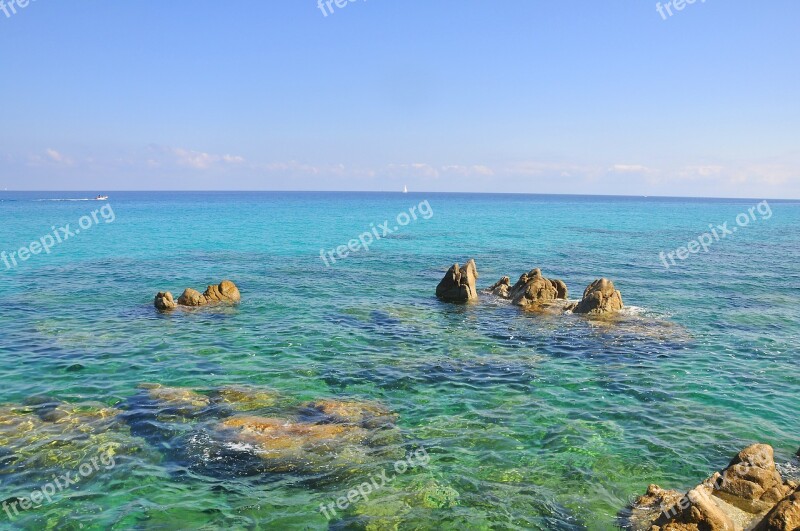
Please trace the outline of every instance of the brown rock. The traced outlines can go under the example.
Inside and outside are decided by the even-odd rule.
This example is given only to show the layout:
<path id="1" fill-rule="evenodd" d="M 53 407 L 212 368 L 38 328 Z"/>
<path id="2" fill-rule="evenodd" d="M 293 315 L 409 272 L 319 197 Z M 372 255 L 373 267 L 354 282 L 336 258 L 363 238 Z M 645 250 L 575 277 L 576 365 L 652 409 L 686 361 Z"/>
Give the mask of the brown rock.
<path id="1" fill-rule="evenodd" d="M 194 415 L 210 405 L 210 399 L 206 396 L 196 392 L 192 389 L 177 387 L 168 387 L 158 384 L 146 384 L 140 384 L 140 388 L 147 390 L 148 398 L 158 404 L 161 408 L 179 413 L 185 415 Z"/>
<path id="2" fill-rule="evenodd" d="M 160 311 L 166 311 L 174 309 L 177 305 L 173 299 L 173 295 L 169 292 L 159 292 L 156 296 L 154 302 L 155 307 Z"/>
<path id="3" fill-rule="evenodd" d="M 491 286 L 488 291 L 494 295 L 505 299 L 509 298 L 510 279 L 508 276 L 504 276 L 496 283 Z"/>
<path id="4" fill-rule="evenodd" d="M 551 279 L 551 281 L 554 285 L 557 291 L 557 299 L 561 299 L 564 300 L 568 299 L 568 289 L 566 285 L 562 280 L 556 279 Z"/>
<path id="5" fill-rule="evenodd" d="M 734 506 L 751 513 L 758 513 L 768 510 L 789 494 L 789 487 L 785 485 L 782 478 L 775 465 L 773 447 L 763 444 L 755 444 L 741 451 L 719 475 L 712 478 L 715 489 L 714 494 Z"/>
<path id="6" fill-rule="evenodd" d="M 769 512 L 755 529 L 755 531 L 796 531 L 800 530 L 800 490 L 796 490 L 781 501 Z"/>
<path id="7" fill-rule="evenodd" d="M 397 420 L 397 415 L 393 413 L 383 405 L 373 402 L 341 400 L 320 400 L 311 403 L 306 407 L 312 412 L 316 412 L 325 416 L 327 421 L 335 423 L 357 425 L 371 429 L 390 426 L 394 425 Z"/>
<path id="8" fill-rule="evenodd" d="M 234 283 L 225 279 L 217 286 L 208 286 L 208 287 L 204 294 L 205 297 L 208 302 L 223 302 L 236 303 L 240 302 L 241 298 L 240 292 Z"/>
<path id="9" fill-rule="evenodd" d="M 621 310 L 624 306 L 620 292 L 616 290 L 612 281 L 604 278 L 597 280 L 587 287 L 584 293 L 583 298 L 578 304 L 571 308 L 574 314 L 605 314 L 615 312 Z"/>
<path id="10" fill-rule="evenodd" d="M 279 402 L 280 396 L 278 392 L 272 389 L 257 387 L 246 385 L 233 385 L 222 387 L 214 393 L 215 400 L 237 411 L 252 411 L 275 406 Z"/>
<path id="11" fill-rule="evenodd" d="M 523 274 L 514 286 L 510 288 L 509 295 L 514 305 L 525 307 L 535 306 L 554 301 L 558 299 L 565 299 L 567 294 L 567 289 L 563 281 L 557 280 L 551 280 L 543 277 L 541 270 L 537 268 L 527 273 Z"/>
<path id="12" fill-rule="evenodd" d="M 676 505 L 684 495 L 676 490 L 666 490 L 661 488 L 657 485 L 651 484 L 648 488 L 646 494 L 637 498 L 631 506 L 629 515 L 626 517 L 627 521 L 626 527 L 635 530 L 642 530 L 649 529 L 653 523 L 662 513 L 666 508 L 670 508 Z"/>
<path id="13" fill-rule="evenodd" d="M 436 291 L 436 296 L 441 299 L 448 302 L 466 302 L 478 299 L 476 287 L 476 281 L 479 276 L 474 259 L 470 259 L 463 267 L 459 267 L 458 263 L 454 264 L 447 272 L 438 285 Z"/>
<path id="14" fill-rule="evenodd" d="M 360 444 L 368 441 L 368 432 L 360 427 L 337 424 L 315 424 L 295 422 L 291 420 L 250 416 L 252 417 L 234 417 L 223 422 L 222 428 L 235 430 L 237 440 L 257 446 L 261 457 L 266 459 L 284 457 L 284 453 L 322 445 L 327 446 L 338 446 L 346 444 Z"/>
<path id="15" fill-rule="evenodd" d="M 207 303 L 207 299 L 201 294 L 197 291 L 191 288 L 187 288 L 179 298 L 177 302 L 180 305 L 193 307 L 202 306 Z"/>
<path id="16" fill-rule="evenodd" d="M 701 485 L 690 491 L 674 505 L 663 512 L 653 524 L 650 531 L 736 531 L 737 528 L 733 521 L 714 500 L 709 486 Z"/>

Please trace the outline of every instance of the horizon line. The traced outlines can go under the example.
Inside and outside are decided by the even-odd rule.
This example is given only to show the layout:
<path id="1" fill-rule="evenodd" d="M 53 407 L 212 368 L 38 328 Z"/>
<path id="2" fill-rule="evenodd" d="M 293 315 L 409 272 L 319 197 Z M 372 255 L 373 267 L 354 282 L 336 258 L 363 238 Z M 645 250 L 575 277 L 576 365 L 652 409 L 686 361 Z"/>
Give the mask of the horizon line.
<path id="1" fill-rule="evenodd" d="M 800 198 L 737 197 L 687 196 L 624 194 L 586 194 L 564 193 L 518 192 L 480 192 L 460 191 L 456 192 L 444 191 L 410 191 L 406 192 L 390 190 L 262 190 L 237 189 L 227 190 L 155 190 L 143 189 L 141 190 L 111 190 L 105 193 L 240 193 L 337 193 L 346 194 L 350 193 L 369 194 L 450 194 L 473 195 L 504 195 L 582 197 L 626 198 L 655 199 L 702 199 L 737 200 L 800 201 Z M 8 190 L 0 190 L 0 193 L 86 193 L 91 195 L 98 192 L 90 190 Z"/>

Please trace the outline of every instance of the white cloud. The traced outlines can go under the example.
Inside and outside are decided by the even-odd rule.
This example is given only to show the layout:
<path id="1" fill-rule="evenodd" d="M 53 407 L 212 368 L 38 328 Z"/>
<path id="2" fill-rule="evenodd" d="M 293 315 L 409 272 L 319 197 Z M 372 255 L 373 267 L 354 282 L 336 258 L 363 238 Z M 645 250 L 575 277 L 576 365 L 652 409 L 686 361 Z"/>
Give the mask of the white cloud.
<path id="1" fill-rule="evenodd" d="M 615 173 L 633 173 L 646 174 L 655 173 L 655 170 L 643 165 L 637 164 L 616 164 L 607 170 L 610 172 Z"/>
<path id="2" fill-rule="evenodd" d="M 218 165 L 233 165 L 245 163 L 245 158 L 238 156 L 233 156 L 228 154 L 222 155 L 209 154 L 209 153 L 190 150 L 183 148 L 172 148 L 170 151 L 175 158 L 178 164 L 184 166 L 200 170 L 205 170 Z"/>

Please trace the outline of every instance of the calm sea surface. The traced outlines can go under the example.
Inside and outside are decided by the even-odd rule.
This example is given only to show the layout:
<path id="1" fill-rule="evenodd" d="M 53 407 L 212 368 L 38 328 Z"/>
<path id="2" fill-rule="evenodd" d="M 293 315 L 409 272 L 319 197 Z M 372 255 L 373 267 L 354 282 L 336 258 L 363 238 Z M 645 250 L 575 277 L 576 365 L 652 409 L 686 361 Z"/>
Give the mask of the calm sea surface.
<path id="1" fill-rule="evenodd" d="M 451 194 L 219 193 L 113 193 L 107 202 L 51 200 L 88 197 L 85 193 L 4 193 L 0 193 L 0 251 L 12 252 L 65 226 L 87 229 L 9 269 L 0 260 L 0 499 L 12 502 L 71 472 L 101 448 L 114 447 L 114 466 L 97 469 L 29 511 L 0 512 L 0 529 L 614 529 L 616 513 L 650 483 L 682 489 L 701 481 L 752 441 L 773 444 L 778 462 L 789 462 L 800 445 L 800 203 L 773 201 L 747 215 L 761 200 L 707 200 Z M 351 399 L 380 402 L 398 415 L 399 435 L 386 444 L 392 449 L 345 473 L 306 475 L 288 471 L 253 475 L 238 461 L 219 466 L 201 439 L 206 419 L 145 416 L 141 383 L 192 388 L 209 397 L 220 387 L 240 383 L 272 389 L 281 397 L 265 415 L 283 417 L 306 400 Z M 618 322 L 604 323 L 577 316 L 529 314 L 487 295 L 470 306 L 443 304 L 432 295 L 447 266 L 475 257 L 482 287 L 540 266 L 546 276 L 565 280 L 574 299 L 597 277 L 613 278 L 629 307 Z M 156 291 L 198 288 L 232 279 L 244 295 L 240 306 L 160 315 L 151 306 Z M 330 522 L 318 510 L 382 471 L 392 471 L 397 457 L 423 447 L 431 461 L 397 476 L 367 500 L 359 499 Z M 666 270 L 659 257 L 723 223 L 737 231 Z M 327 267 L 319 251 L 333 250 L 388 220 L 392 234 Z M 101 423 L 95 414 L 101 406 L 118 408 L 123 416 Z M 63 400 L 58 423 L 40 405 Z M 744 212 L 749 222 L 739 227 L 735 218 Z"/>

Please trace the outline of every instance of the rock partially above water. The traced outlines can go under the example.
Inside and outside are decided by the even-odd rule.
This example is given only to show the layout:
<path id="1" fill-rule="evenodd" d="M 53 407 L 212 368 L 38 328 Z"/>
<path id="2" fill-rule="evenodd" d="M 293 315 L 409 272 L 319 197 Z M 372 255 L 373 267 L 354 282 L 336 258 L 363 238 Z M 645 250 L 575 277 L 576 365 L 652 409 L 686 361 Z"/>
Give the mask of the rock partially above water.
<path id="1" fill-rule="evenodd" d="M 462 268 L 457 262 L 449 269 L 438 285 L 436 291 L 436 296 L 441 299 L 448 302 L 466 302 L 478 299 L 476 285 L 476 281 L 479 276 L 474 259 L 470 259 Z"/>
<path id="2" fill-rule="evenodd" d="M 209 285 L 203 294 L 208 303 L 217 302 L 223 302 L 236 303 L 240 302 L 241 298 L 240 292 L 234 283 L 224 279 L 218 286 Z"/>
<path id="3" fill-rule="evenodd" d="M 187 288 L 179 298 L 177 302 L 180 305 L 193 307 L 202 306 L 208 303 L 207 299 L 200 293 L 198 291 L 191 288 Z"/>
<path id="4" fill-rule="evenodd" d="M 712 482 L 719 486 L 715 494 L 729 503 L 747 512 L 758 513 L 769 509 L 789 494 L 790 489 L 784 483 L 782 478 L 775 465 L 773 450 L 769 445 L 757 444 L 745 449 L 736 456 L 725 470 L 711 478 Z"/>
<path id="5" fill-rule="evenodd" d="M 160 311 L 166 311 L 174 309 L 177 306 L 173 298 L 172 293 L 168 292 L 159 292 L 156 296 L 154 302 L 155 307 Z"/>
<path id="6" fill-rule="evenodd" d="M 588 314 L 599 315 L 612 313 L 621 310 L 624 306 L 620 292 L 616 290 L 613 281 L 603 278 L 597 280 L 587 287 L 584 293 L 583 298 L 579 303 L 569 308 L 576 314 Z"/>
<path id="7" fill-rule="evenodd" d="M 240 302 L 241 298 L 240 292 L 234 283 L 225 279 L 218 286 L 210 285 L 203 294 L 191 288 L 186 289 L 176 302 L 170 292 L 159 292 L 156 296 L 154 302 L 155 307 L 160 311 L 167 311 L 175 309 L 179 306 L 190 307 L 199 307 L 214 303 L 230 303 L 234 304 Z"/>
<path id="8" fill-rule="evenodd" d="M 491 293 L 505 299 L 511 299 L 513 304 L 525 308 L 536 308 L 548 303 L 558 300 L 567 300 L 568 292 L 566 284 L 562 280 L 544 278 L 540 269 L 536 268 L 522 275 L 514 285 L 510 286 L 510 278 L 505 276 L 487 290 Z"/>
<path id="9" fill-rule="evenodd" d="M 780 502 L 772 509 L 755 529 L 755 531 L 796 531 L 800 529 L 800 490 L 797 489 Z"/>
<path id="10" fill-rule="evenodd" d="M 523 274 L 517 282 L 509 291 L 509 295 L 514 305 L 525 307 L 537 306 L 546 303 L 561 299 L 567 299 L 567 289 L 565 283 L 560 280 L 551 280 L 543 277 L 541 270 L 537 268 L 527 273 Z"/>
<path id="11" fill-rule="evenodd" d="M 509 290 L 511 286 L 510 281 L 510 277 L 504 276 L 496 283 L 487 290 L 494 295 L 505 299 L 509 299 Z"/>
<path id="12" fill-rule="evenodd" d="M 683 496 L 675 491 L 666 491 L 652 484 L 645 495 L 637 499 L 631 508 L 627 526 L 636 531 L 740 531 L 752 529 L 759 531 L 797 531 L 800 527 L 800 497 L 796 491 L 797 485 L 785 482 L 776 468 L 772 446 L 757 444 L 745 449 L 737 455 L 725 469 L 715 474 Z"/>

